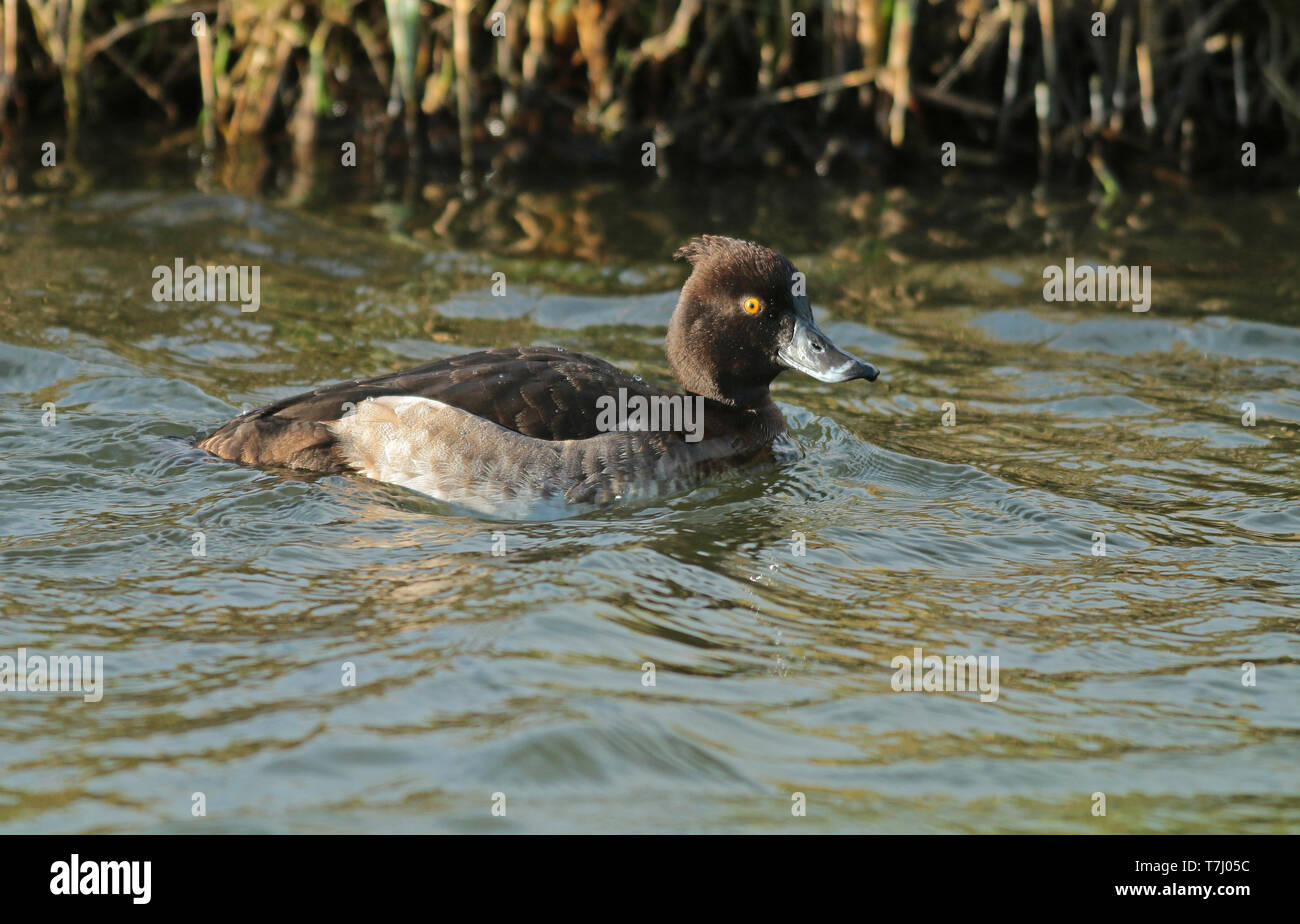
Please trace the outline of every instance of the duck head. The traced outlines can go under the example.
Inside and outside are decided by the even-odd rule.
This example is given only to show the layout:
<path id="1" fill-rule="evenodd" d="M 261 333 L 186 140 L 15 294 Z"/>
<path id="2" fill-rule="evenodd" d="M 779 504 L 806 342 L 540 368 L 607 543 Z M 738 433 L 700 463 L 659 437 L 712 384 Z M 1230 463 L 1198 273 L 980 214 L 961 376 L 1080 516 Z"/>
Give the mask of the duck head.
<path id="1" fill-rule="evenodd" d="M 785 369 L 796 369 L 824 382 L 841 382 L 862 378 L 872 381 L 879 375 L 877 368 L 837 348 L 816 324 L 807 295 L 796 284 L 794 266 L 781 253 L 757 244 L 720 236 L 704 235 L 679 248 L 674 257 L 689 261 L 693 267 L 670 322 L 666 344 L 669 365 L 679 382 L 690 392 L 740 407 L 755 407 L 765 402 L 771 381 Z"/>

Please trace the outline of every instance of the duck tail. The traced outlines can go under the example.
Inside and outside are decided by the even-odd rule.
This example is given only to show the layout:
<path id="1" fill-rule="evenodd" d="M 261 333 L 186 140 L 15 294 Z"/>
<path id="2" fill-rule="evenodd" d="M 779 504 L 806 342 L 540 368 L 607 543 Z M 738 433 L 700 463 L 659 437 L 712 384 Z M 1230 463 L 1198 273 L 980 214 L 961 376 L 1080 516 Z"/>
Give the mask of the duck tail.
<path id="1" fill-rule="evenodd" d="M 336 473 L 349 470 L 337 454 L 337 440 L 325 421 L 307 421 L 281 418 L 262 409 L 233 419 L 206 436 L 197 438 L 196 446 L 221 458 L 250 465 L 280 467 L 323 473 Z"/>

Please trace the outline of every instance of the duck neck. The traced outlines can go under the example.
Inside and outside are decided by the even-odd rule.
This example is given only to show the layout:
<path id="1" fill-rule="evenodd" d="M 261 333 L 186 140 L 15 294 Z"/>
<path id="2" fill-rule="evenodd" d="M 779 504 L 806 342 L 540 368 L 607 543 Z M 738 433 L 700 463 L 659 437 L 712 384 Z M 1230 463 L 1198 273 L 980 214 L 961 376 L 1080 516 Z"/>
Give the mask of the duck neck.
<path id="1" fill-rule="evenodd" d="M 670 325 L 666 345 L 666 353 L 670 370 L 677 381 L 687 393 L 703 397 L 716 404 L 738 411 L 763 409 L 772 404 L 769 391 L 770 382 L 775 375 L 751 374 L 743 377 L 727 373 L 722 361 L 701 362 L 694 352 L 686 346 L 686 336 L 675 317 Z"/>
<path id="2" fill-rule="evenodd" d="M 704 398 L 704 424 L 705 436 L 722 435 L 741 436 L 744 443 L 754 445 L 765 444 L 786 432 L 787 428 L 783 415 L 764 387 L 761 402 L 748 406 L 742 406 L 734 402 L 720 401 L 708 396 L 698 396 Z"/>

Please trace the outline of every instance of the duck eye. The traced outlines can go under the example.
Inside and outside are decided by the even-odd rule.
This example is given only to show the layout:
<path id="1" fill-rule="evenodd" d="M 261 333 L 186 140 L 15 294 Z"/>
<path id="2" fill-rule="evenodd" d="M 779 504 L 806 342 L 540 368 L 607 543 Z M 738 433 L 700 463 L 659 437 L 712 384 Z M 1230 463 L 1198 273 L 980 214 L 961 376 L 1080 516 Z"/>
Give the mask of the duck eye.
<path id="1" fill-rule="evenodd" d="M 762 306 L 759 299 L 751 296 L 745 299 L 743 306 L 745 312 L 751 315 L 755 315 L 759 313 Z"/>

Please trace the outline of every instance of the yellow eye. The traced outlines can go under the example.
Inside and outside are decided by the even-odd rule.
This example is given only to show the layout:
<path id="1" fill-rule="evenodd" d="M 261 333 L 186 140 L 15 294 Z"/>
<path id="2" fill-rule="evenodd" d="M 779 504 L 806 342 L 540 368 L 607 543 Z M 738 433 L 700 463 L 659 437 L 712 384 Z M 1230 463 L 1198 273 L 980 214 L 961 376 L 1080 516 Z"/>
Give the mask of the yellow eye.
<path id="1" fill-rule="evenodd" d="M 751 296 L 745 299 L 743 306 L 745 312 L 752 315 L 757 315 L 760 311 L 762 306 L 759 299 Z"/>

